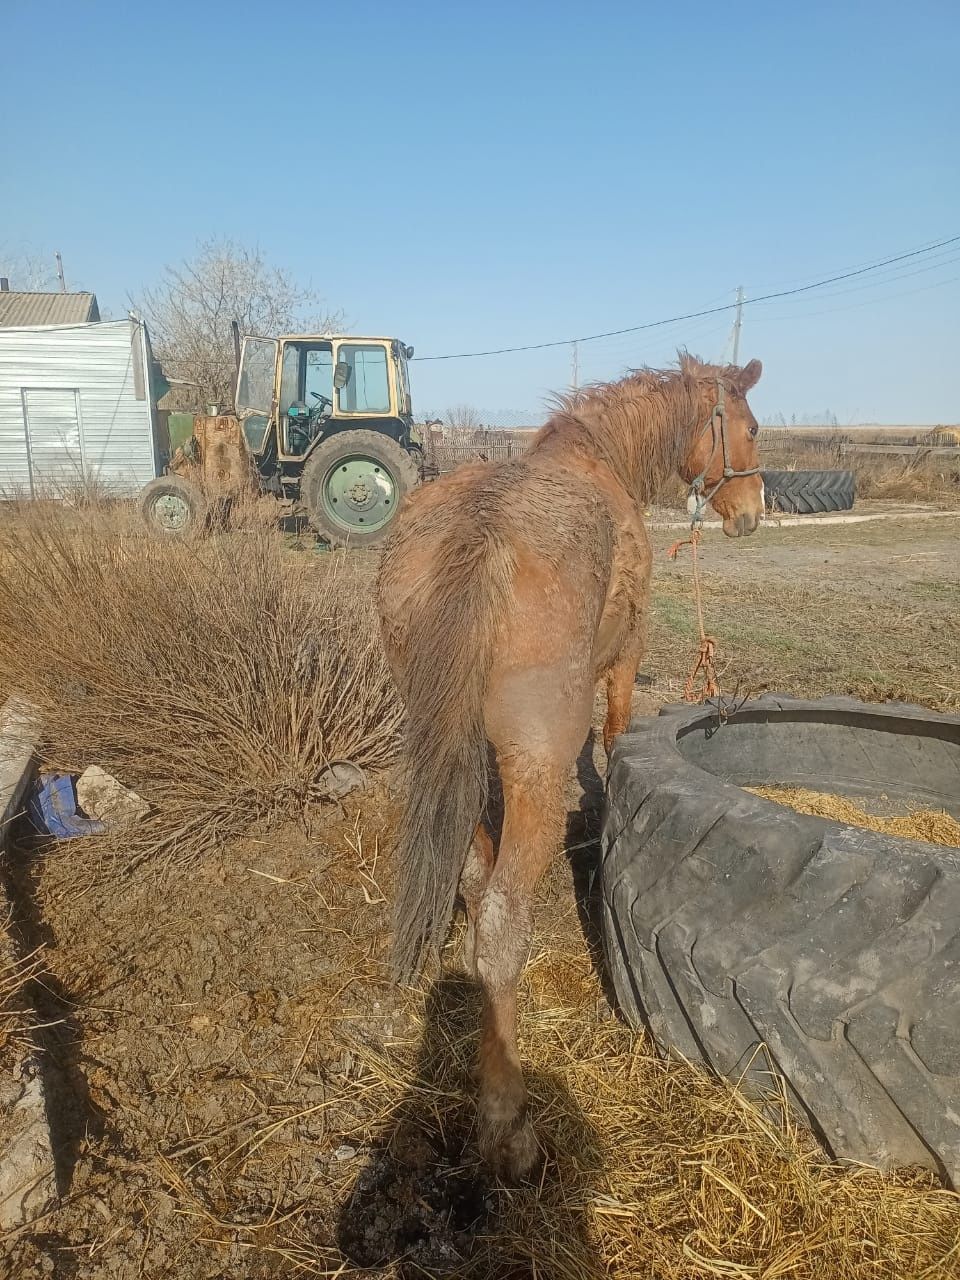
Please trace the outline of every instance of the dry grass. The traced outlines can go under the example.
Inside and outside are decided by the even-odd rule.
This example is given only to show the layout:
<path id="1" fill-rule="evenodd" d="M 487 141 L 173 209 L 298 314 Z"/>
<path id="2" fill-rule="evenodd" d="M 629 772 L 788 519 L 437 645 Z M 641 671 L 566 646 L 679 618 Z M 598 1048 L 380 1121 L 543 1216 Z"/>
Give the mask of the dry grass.
<path id="1" fill-rule="evenodd" d="M 881 816 L 870 814 L 846 797 L 823 793 L 804 788 L 778 787 L 766 786 L 745 788 L 757 795 L 805 814 L 830 818 L 840 822 L 899 837 L 936 843 L 949 847 L 960 848 L 960 822 L 945 811 L 916 809 L 907 814 Z"/>
<path id="2" fill-rule="evenodd" d="M 827 1164 L 807 1135 L 797 1130 L 775 1089 L 763 1106 L 682 1063 L 669 1063 L 652 1053 L 649 1042 L 602 1013 L 602 995 L 585 959 L 542 944 L 525 974 L 522 1019 L 524 1052 L 546 1163 L 538 1185 L 498 1193 L 498 1218 L 450 1275 L 495 1279 L 523 1276 L 576 1280 L 605 1276 L 689 1280 L 707 1276 L 761 1278 L 945 1277 L 955 1274 L 960 1202 L 921 1173 L 884 1176 L 868 1169 Z M 366 1056 L 357 1086 L 379 1108 L 378 1131 L 396 1135 L 432 1126 L 443 1146 L 445 1131 L 457 1132 L 475 1048 L 473 1037 L 455 1019 L 458 980 L 446 977 L 427 996 L 417 1060 L 400 1074 L 395 1060 Z M 448 1058 L 437 1071 L 438 1046 Z"/>
<path id="3" fill-rule="evenodd" d="M 199 1278 L 289 1275 L 392 1277 L 455 1276 L 467 1280 L 705 1280 L 955 1280 L 960 1268 L 960 1199 L 922 1172 L 883 1173 L 829 1163 L 788 1114 L 774 1080 L 765 1106 L 683 1063 L 667 1061 L 611 1014 L 583 943 L 565 865 L 556 866 L 543 895 L 533 956 L 522 980 L 522 1050 L 546 1160 L 539 1183 L 510 1189 L 490 1184 L 477 1162 L 472 1131 L 478 993 L 453 973 L 453 948 L 425 993 L 395 991 L 386 970 L 393 807 L 389 796 L 372 796 L 344 822 L 331 809 L 310 831 L 249 831 L 255 820 L 302 814 L 324 759 L 344 755 L 375 765 L 391 754 L 398 718 L 356 573 L 342 557 L 293 559 L 274 535 L 257 528 L 181 547 L 147 541 L 118 514 L 88 519 L 83 512 L 0 526 L 0 668 L 44 710 L 50 760 L 76 767 L 96 759 L 156 805 L 145 849 L 209 853 L 189 874 L 162 860 L 134 860 L 128 838 L 71 842 L 22 869 L 51 940 L 44 980 L 57 995 L 44 1016 L 69 1018 L 63 1044 L 82 1086 L 57 1098 L 81 1134 L 69 1197 L 36 1232 L 5 1243 L 18 1276 L 111 1274 Z M 727 580 L 717 573 L 708 561 L 707 605 L 742 664 L 729 678 L 795 684 L 870 681 L 880 697 L 903 679 L 906 695 L 947 703 L 956 692 L 937 692 L 950 637 L 938 614 L 921 633 L 908 601 L 898 618 L 886 596 L 851 605 L 852 595 L 809 585 Z M 654 666 L 685 674 L 692 620 L 688 573 L 667 568 L 653 628 Z M 348 1263 L 338 1243 L 355 1246 L 360 1235 L 366 1266 Z"/>
<path id="4" fill-rule="evenodd" d="M 960 1252 L 960 1199 L 921 1171 L 881 1172 L 829 1163 L 785 1109 L 774 1080 L 765 1105 L 681 1062 L 668 1062 L 611 1014 L 581 940 L 565 865 L 556 866 L 542 896 L 534 949 L 521 986 L 522 1051 L 545 1163 L 537 1182 L 517 1187 L 493 1185 L 477 1162 L 472 1127 L 479 1003 L 475 986 L 456 974 L 456 940 L 424 992 L 392 990 L 385 967 L 390 868 L 379 852 L 393 819 L 381 798 L 374 810 L 325 829 L 319 849 L 276 840 L 220 851 L 207 888 L 193 877 L 153 926 L 150 951 L 129 955 L 129 945 L 102 947 L 103 920 L 138 919 L 158 891 L 145 867 L 135 872 L 120 903 L 90 841 L 44 871 L 46 909 L 64 940 L 55 957 L 59 982 L 94 993 L 79 1007 L 90 1055 L 85 1068 L 93 1099 L 109 1115 L 108 1133 L 82 1157 L 70 1201 L 46 1229 L 85 1280 L 139 1257 L 144 1277 L 366 1276 L 368 1280 L 440 1276 L 471 1280 L 702 1280 L 706 1277 L 782 1280 L 955 1280 Z M 204 915 L 228 902 L 234 938 L 184 946 L 184 937 L 202 937 Z M 32 1276 L 37 1253 L 21 1252 L 19 1275 Z"/>
<path id="5" fill-rule="evenodd" d="M 43 760 L 49 766 L 74 771 L 96 762 L 145 796 L 155 813 L 131 839 L 144 848 L 187 856 L 262 820 L 302 813 L 328 760 L 348 758 L 365 769 L 384 766 L 393 752 L 400 717 L 366 591 L 352 562 L 341 555 L 309 560 L 285 554 L 280 536 L 263 527 L 183 544 L 145 537 L 125 508 L 72 511 L 56 504 L 38 504 L 10 512 L 0 528 L 0 666 L 7 682 L 39 708 L 44 728 Z"/>

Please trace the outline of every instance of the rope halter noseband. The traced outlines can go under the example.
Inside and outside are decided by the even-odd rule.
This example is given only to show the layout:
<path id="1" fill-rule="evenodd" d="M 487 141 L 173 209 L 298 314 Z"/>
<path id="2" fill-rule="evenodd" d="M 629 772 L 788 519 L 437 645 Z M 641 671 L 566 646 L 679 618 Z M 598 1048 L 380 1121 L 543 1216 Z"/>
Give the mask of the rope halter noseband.
<path id="1" fill-rule="evenodd" d="M 697 441 L 710 430 L 712 434 L 712 449 L 704 469 L 692 480 L 687 504 L 692 528 L 702 525 L 707 503 L 728 480 L 759 474 L 759 465 L 743 470 L 736 470 L 730 465 L 725 404 L 725 388 L 722 380 L 717 378 L 717 400 L 706 423 L 698 436 Z M 706 477 L 720 448 L 722 454 L 723 468 L 721 476 L 709 491 L 705 491 Z"/>

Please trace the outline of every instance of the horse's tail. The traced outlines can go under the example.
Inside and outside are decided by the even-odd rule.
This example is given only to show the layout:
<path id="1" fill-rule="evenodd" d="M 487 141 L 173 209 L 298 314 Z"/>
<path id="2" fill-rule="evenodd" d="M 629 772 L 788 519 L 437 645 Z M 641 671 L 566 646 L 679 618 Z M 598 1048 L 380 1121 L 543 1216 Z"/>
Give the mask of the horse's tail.
<path id="1" fill-rule="evenodd" d="M 443 945 L 452 915 L 461 873 L 474 833 L 486 807 L 488 788 L 487 741 L 483 718 L 483 702 L 491 666 L 495 636 L 507 608 L 511 558 L 489 533 L 474 527 L 468 540 L 451 538 L 437 557 L 430 582 L 417 593 L 404 643 L 403 693 L 406 706 L 406 798 L 396 853 L 393 967 L 397 981 L 409 982 L 419 974 L 429 949 Z"/>

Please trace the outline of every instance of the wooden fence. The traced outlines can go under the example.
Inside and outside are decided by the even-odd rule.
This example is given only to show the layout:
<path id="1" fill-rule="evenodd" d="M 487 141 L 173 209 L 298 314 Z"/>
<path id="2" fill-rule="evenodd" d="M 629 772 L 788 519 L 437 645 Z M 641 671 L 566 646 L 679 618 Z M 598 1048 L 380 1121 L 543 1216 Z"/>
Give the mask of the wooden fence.
<path id="1" fill-rule="evenodd" d="M 758 443 L 762 459 L 775 455 L 816 451 L 830 454 L 835 460 L 834 465 L 842 467 L 846 457 L 859 454 L 890 455 L 905 457 L 948 457 L 960 461 L 960 446 L 924 443 L 916 435 L 904 438 L 894 432 L 882 439 L 859 439 L 854 435 L 837 431 L 792 431 L 788 429 L 765 429 L 760 431 Z M 428 445 L 428 453 L 434 467 L 441 473 L 448 472 L 465 463 L 477 461 L 495 462 L 522 456 L 535 435 L 532 431 L 491 431 L 479 430 L 451 432 L 444 439 L 437 433 Z"/>
<path id="2" fill-rule="evenodd" d="M 441 472 L 447 472 L 464 463 L 475 461 L 498 461 L 521 456 L 526 450 L 526 441 L 486 442 L 480 444 L 450 443 L 444 442 L 435 443 L 432 450 L 434 462 Z"/>

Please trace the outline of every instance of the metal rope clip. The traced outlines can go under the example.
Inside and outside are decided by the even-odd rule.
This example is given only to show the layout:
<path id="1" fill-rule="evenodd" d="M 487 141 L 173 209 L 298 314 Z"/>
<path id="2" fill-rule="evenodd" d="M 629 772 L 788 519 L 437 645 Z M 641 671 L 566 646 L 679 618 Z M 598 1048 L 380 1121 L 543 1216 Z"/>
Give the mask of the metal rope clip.
<path id="1" fill-rule="evenodd" d="M 706 501 L 703 491 L 703 479 L 699 477 L 692 484 L 687 500 L 686 509 L 691 518 L 691 530 L 695 531 L 703 526 L 706 509 Z"/>

